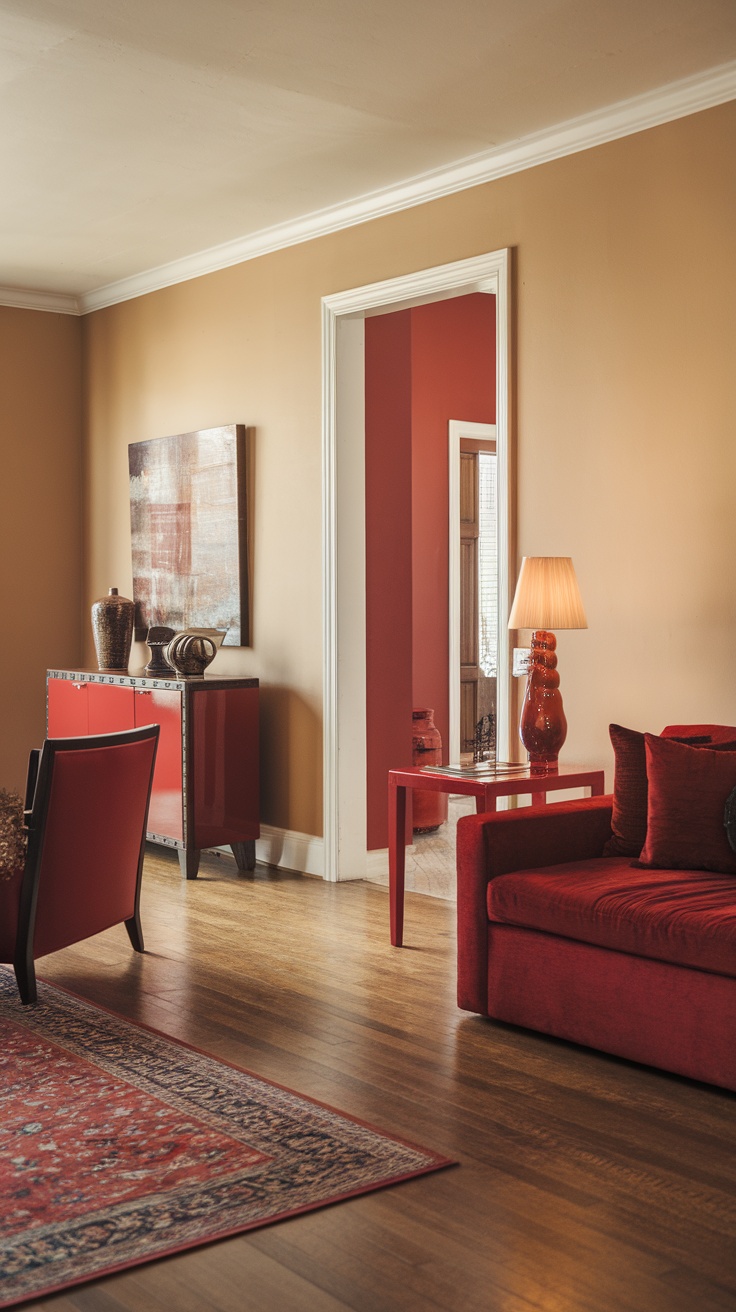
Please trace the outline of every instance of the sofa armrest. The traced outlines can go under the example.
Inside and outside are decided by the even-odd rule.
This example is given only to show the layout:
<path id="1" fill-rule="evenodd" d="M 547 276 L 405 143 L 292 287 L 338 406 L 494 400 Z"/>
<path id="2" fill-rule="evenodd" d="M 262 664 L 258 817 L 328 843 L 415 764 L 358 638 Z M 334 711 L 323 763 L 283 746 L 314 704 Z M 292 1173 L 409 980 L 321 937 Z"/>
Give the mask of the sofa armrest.
<path id="1" fill-rule="evenodd" d="M 487 887 L 493 877 L 514 871 L 600 857 L 605 843 L 611 834 L 612 797 L 606 796 L 581 799 L 489 814 L 463 816 L 457 824 L 457 925 L 458 947 L 458 1005 L 464 1009 L 487 1014 L 488 940 Z"/>

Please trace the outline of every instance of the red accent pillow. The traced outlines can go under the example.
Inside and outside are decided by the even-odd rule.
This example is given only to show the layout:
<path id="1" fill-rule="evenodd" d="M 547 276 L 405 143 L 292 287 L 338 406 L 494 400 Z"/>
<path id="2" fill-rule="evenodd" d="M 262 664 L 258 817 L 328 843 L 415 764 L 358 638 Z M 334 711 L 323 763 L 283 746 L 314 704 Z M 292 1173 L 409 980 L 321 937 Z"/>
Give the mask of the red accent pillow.
<path id="1" fill-rule="evenodd" d="M 610 724 L 609 731 L 615 759 L 612 818 L 612 836 L 605 845 L 604 855 L 638 857 L 646 840 L 648 791 L 644 733 L 628 729 L 616 724 Z M 708 744 L 711 740 L 709 736 L 700 735 L 678 740 L 696 744 Z"/>
<path id="2" fill-rule="evenodd" d="M 693 747 L 645 733 L 645 747 L 648 782 L 648 816 L 646 841 L 640 855 L 640 865 L 669 869 L 697 869 L 736 874 L 736 853 L 730 848 L 724 824 L 724 811 L 726 800 L 736 784 L 736 752 L 715 748 Z"/>

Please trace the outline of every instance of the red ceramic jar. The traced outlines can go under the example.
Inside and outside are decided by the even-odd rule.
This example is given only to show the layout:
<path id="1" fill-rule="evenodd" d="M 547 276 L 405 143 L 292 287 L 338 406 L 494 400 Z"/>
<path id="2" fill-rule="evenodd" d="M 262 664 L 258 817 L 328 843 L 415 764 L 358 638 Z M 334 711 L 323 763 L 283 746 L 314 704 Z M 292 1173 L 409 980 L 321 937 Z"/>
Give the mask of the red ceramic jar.
<path id="1" fill-rule="evenodd" d="M 433 721 L 433 709 L 420 708 L 413 710 L 412 762 L 417 767 L 442 764 L 442 749 L 441 736 Z M 413 789 L 412 793 L 413 801 L 413 832 L 418 833 L 433 832 L 446 822 L 448 814 L 448 797 L 446 793 Z"/>

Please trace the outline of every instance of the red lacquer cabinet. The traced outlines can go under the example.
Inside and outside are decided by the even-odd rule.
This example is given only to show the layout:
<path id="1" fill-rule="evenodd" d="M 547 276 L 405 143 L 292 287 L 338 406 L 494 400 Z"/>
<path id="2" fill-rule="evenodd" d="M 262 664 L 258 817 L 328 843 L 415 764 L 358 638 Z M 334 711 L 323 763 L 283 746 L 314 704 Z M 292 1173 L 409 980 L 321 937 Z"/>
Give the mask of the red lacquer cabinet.
<path id="1" fill-rule="evenodd" d="M 47 736 L 65 737 L 114 732 L 155 723 L 161 726 L 150 807 L 148 840 L 178 849 L 182 872 L 188 879 L 196 878 L 201 849 L 230 845 L 240 869 L 252 869 L 255 863 L 255 841 L 259 834 L 259 688 L 257 679 L 208 676 L 190 679 L 83 671 L 50 671 L 47 677 Z"/>

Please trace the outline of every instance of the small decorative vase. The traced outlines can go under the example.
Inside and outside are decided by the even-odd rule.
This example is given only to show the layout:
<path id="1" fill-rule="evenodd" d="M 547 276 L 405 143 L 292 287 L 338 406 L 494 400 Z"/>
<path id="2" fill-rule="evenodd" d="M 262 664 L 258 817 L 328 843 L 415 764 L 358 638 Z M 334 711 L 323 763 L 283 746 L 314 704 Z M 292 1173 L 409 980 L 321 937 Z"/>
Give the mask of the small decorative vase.
<path id="1" fill-rule="evenodd" d="M 127 671 L 133 637 L 134 615 L 134 601 L 118 595 L 118 588 L 109 588 L 108 595 L 95 601 L 91 608 L 91 615 L 93 634 L 99 669 L 120 672 Z"/>
<path id="2" fill-rule="evenodd" d="M 175 635 L 166 648 L 165 657 L 169 664 L 180 674 L 186 677 L 202 676 L 206 667 L 211 663 L 217 653 L 217 643 L 206 634 L 191 632 L 183 632 Z"/>
<path id="3" fill-rule="evenodd" d="M 148 631 L 146 642 L 150 652 L 150 657 L 144 672 L 152 676 L 161 675 L 173 674 L 173 669 L 166 659 L 165 651 L 171 641 L 175 636 L 175 629 L 165 626 L 152 626 Z"/>
<path id="4" fill-rule="evenodd" d="M 441 736 L 433 721 L 434 709 L 414 709 L 412 713 L 413 724 L 412 745 L 412 760 L 414 765 L 419 767 L 423 766 L 440 765 L 442 761 L 442 749 Z M 417 789 L 412 789 L 413 831 L 417 833 L 435 832 L 447 819 L 448 811 L 448 798 L 446 793 Z"/>

